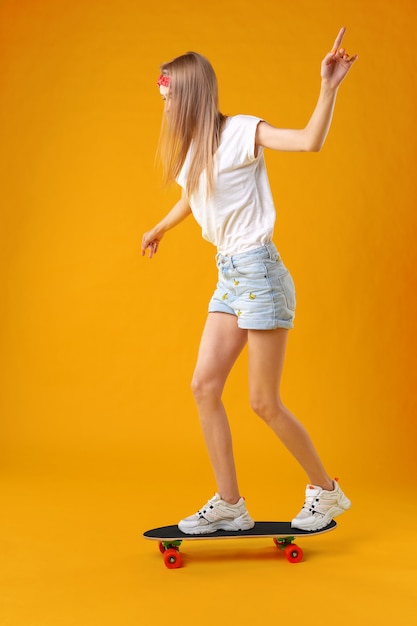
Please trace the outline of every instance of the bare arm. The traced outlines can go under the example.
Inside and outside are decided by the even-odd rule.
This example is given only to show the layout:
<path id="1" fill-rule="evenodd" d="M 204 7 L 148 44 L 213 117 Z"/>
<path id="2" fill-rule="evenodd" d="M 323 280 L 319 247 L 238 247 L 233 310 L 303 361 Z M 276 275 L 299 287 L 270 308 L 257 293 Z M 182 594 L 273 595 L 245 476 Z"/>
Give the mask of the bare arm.
<path id="1" fill-rule="evenodd" d="M 143 234 L 141 250 L 142 256 L 145 256 L 147 248 L 149 250 L 149 258 L 152 258 L 157 251 L 161 240 L 165 233 L 180 223 L 191 214 L 191 209 L 183 191 L 181 198 L 161 221 L 149 231 Z"/>
<path id="2" fill-rule="evenodd" d="M 327 136 L 331 122 L 338 88 L 353 64 L 357 58 L 357 55 L 350 56 L 340 46 L 346 29 L 342 28 L 339 32 L 331 52 L 326 55 L 322 62 L 321 69 L 321 87 L 317 104 L 309 121 L 304 129 L 285 129 L 277 128 L 265 122 L 260 122 L 258 126 L 255 140 L 256 144 L 264 147 L 282 151 L 319 151 Z"/>

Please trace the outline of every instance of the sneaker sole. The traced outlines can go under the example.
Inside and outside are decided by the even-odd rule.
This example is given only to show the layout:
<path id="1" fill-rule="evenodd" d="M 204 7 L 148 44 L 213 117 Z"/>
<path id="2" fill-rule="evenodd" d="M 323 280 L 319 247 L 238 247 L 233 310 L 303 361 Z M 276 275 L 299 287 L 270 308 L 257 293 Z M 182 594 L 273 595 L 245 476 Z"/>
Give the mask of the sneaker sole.
<path id="1" fill-rule="evenodd" d="M 254 527 L 255 523 L 254 521 L 242 520 L 239 524 L 239 517 L 237 519 L 229 522 L 224 520 L 211 523 L 205 526 L 200 526 L 188 527 L 180 522 L 178 525 L 179 530 L 185 534 L 198 535 L 210 534 L 219 530 L 230 531 L 242 531 L 249 530 Z"/>
<path id="2" fill-rule="evenodd" d="M 291 523 L 292 527 L 302 530 L 315 531 L 320 530 L 324 528 L 336 517 L 340 515 L 346 511 L 351 507 L 351 501 L 346 497 L 344 497 L 341 505 L 335 506 L 327 511 L 324 517 L 320 520 L 319 524 L 312 527 L 308 522 L 304 525 L 302 521 L 293 523 Z"/>

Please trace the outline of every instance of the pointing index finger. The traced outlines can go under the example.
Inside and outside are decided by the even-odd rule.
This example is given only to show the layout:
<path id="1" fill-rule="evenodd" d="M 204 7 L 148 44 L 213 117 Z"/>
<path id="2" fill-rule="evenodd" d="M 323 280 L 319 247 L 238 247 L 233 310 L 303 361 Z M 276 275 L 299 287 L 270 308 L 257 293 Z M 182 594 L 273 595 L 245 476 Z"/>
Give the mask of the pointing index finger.
<path id="1" fill-rule="evenodd" d="M 333 50 L 331 51 L 336 52 L 340 46 L 341 43 L 346 30 L 346 28 L 344 27 L 342 27 L 339 32 L 334 43 Z"/>

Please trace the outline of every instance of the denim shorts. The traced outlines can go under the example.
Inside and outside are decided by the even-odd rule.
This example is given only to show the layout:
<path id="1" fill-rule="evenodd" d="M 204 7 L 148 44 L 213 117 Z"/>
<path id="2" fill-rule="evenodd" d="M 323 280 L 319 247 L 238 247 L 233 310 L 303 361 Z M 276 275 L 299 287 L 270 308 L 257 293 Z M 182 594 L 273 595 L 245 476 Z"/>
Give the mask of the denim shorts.
<path id="1" fill-rule="evenodd" d="M 216 257 L 216 261 L 218 269 L 218 281 L 217 286 L 209 305 L 209 312 L 218 312 L 232 314 L 237 317 L 238 326 L 243 329 L 264 330 L 279 328 L 293 329 L 296 302 L 294 285 L 291 275 L 283 263 L 274 244 L 270 242 L 258 248 L 232 256 L 225 256 L 219 253 Z"/>

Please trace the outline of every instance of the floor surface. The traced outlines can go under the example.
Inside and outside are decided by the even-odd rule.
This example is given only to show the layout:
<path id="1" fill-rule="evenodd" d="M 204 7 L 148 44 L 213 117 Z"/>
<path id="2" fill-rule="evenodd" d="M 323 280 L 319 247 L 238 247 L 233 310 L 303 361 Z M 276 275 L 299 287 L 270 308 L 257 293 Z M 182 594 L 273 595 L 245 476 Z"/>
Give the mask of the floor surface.
<path id="1" fill-rule="evenodd" d="M 269 539 L 254 540 L 184 543 L 182 547 L 183 568 L 169 571 L 164 565 L 156 543 L 144 540 L 141 535 L 147 528 L 177 521 L 169 518 L 158 495 L 144 488 L 135 477 L 101 478 L 21 475 L 8 473 L 1 481 L 3 511 L 0 521 L 1 568 L 0 573 L 0 626 L 26 626 L 155 625 L 163 622 L 185 626 L 227 624 L 231 618 L 239 624 L 269 623 L 274 619 L 300 626 L 308 621 L 347 624 L 411 625 L 415 622 L 417 545 L 410 519 L 415 519 L 417 506 L 405 492 L 389 503 L 385 493 L 364 493 L 358 488 L 352 490 L 353 508 L 340 519 L 337 531 L 298 542 L 304 551 L 304 561 L 291 565 Z M 375 521 L 375 510 L 379 512 L 379 522 Z M 363 522 L 374 519 L 373 525 Z"/>

